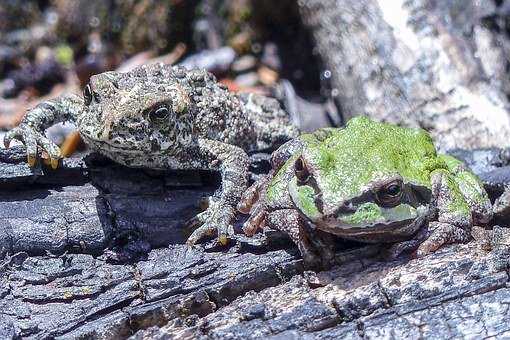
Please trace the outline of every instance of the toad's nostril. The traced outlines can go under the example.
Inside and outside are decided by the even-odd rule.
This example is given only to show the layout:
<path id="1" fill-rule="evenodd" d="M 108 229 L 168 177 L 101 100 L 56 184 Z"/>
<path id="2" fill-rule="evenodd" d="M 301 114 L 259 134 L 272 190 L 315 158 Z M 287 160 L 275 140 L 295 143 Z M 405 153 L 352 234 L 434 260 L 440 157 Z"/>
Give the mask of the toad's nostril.
<path id="1" fill-rule="evenodd" d="M 98 93 L 93 91 L 92 94 L 94 101 L 99 104 L 101 99 L 101 97 Z"/>

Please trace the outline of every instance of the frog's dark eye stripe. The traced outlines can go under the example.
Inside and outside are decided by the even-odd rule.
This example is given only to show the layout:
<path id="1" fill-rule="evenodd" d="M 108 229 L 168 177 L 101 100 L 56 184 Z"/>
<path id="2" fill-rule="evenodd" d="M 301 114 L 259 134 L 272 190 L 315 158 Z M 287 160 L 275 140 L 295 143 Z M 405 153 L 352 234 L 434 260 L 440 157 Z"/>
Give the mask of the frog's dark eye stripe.
<path id="1" fill-rule="evenodd" d="M 377 192 L 376 197 L 379 203 L 384 206 L 393 206 L 399 203 L 402 197 L 403 190 L 402 189 L 402 183 L 399 181 L 394 181 L 380 188 Z"/>
<path id="2" fill-rule="evenodd" d="M 305 163 L 301 157 L 295 161 L 294 168 L 295 173 L 296 177 L 297 178 L 299 183 L 302 184 L 306 183 L 310 178 L 310 173 Z"/>

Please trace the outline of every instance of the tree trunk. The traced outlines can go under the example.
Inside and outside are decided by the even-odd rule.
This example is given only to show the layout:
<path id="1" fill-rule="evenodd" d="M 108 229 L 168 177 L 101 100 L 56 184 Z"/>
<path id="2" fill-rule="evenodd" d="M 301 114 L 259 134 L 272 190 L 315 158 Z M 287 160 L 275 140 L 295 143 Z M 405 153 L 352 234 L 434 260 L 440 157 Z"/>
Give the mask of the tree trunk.
<path id="1" fill-rule="evenodd" d="M 469 148 L 508 145 L 510 138 L 510 120 L 507 96 L 509 87 L 507 51 L 509 44 L 508 37 L 498 33 L 497 27 L 489 28 L 491 23 L 497 24 L 498 9 L 492 1 L 437 1 L 415 0 L 406 1 L 348 0 L 304 0 L 299 2 L 303 20 L 313 32 L 318 51 L 327 69 L 326 76 L 331 75 L 332 92 L 346 117 L 365 114 L 378 119 L 411 126 L 419 126 L 429 130 L 442 150 L 456 147 Z"/>

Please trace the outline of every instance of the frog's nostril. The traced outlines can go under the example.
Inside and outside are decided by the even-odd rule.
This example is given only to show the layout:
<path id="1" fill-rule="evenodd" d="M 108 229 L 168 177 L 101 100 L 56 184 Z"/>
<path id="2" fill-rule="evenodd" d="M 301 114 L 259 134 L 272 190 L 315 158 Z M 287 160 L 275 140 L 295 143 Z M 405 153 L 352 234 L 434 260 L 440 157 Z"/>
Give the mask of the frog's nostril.
<path id="1" fill-rule="evenodd" d="M 353 202 L 343 202 L 338 208 L 336 212 L 336 214 L 341 214 L 352 213 L 356 211 L 356 209 L 352 203 Z"/>

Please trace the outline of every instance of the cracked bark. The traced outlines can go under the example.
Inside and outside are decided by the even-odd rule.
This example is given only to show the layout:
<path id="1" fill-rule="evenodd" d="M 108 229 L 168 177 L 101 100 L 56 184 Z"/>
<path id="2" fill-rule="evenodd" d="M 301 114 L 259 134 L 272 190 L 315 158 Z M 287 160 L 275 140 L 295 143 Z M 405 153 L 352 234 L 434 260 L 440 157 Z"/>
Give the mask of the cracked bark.
<path id="1" fill-rule="evenodd" d="M 171 336 L 197 338 L 353 338 L 377 338 L 382 336 L 431 337 L 510 335 L 507 309 L 510 298 L 508 267 L 509 249 L 503 245 L 489 250 L 476 243 L 451 246 L 423 259 L 401 259 L 391 262 L 378 259 L 378 246 L 359 247 L 354 245 L 337 255 L 343 264 L 330 271 L 317 274 L 304 272 L 296 248 L 276 234 L 259 235 L 253 239 L 238 237 L 238 245 L 225 249 L 217 249 L 211 245 L 190 249 L 182 244 L 186 235 L 180 223 L 196 213 L 196 200 L 214 190 L 214 181 L 203 181 L 199 175 L 148 172 L 126 168 L 100 160 L 69 159 L 56 173 L 41 167 L 31 171 L 24 163 L 23 149 L 0 150 L 0 212 L 9 232 L 0 234 L 0 243 L 4 249 L 0 262 L 0 338 L 66 339 L 71 338 L 167 338 Z M 464 159 L 485 180 L 493 198 L 500 194 L 503 185 L 509 183 L 507 151 L 495 150 L 457 151 L 456 156 Z M 106 246 L 121 252 L 141 252 L 137 242 L 153 246 L 144 258 L 121 264 L 111 263 L 102 252 Z M 510 244 L 505 228 L 498 228 L 494 239 L 500 244 Z M 30 230 L 26 225 L 25 216 L 30 216 Z"/>

